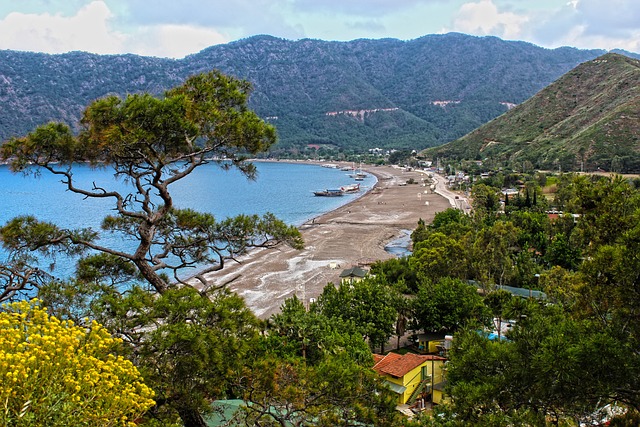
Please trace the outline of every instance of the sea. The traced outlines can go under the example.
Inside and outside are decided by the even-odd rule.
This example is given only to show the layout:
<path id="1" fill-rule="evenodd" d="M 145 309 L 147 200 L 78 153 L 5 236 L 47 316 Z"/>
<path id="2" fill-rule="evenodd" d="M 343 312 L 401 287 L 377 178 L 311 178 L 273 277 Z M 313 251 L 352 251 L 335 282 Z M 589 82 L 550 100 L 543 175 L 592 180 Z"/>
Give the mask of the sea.
<path id="1" fill-rule="evenodd" d="M 271 213 L 288 224 L 298 226 L 322 214 L 335 209 L 359 197 L 376 183 L 376 177 L 370 174 L 361 182 L 361 192 L 337 197 L 315 197 L 313 191 L 338 188 L 355 182 L 348 172 L 316 164 L 275 162 L 256 162 L 257 176 L 255 180 L 249 180 L 237 170 L 224 170 L 213 164 L 204 165 L 185 178 L 169 187 L 176 207 L 192 209 L 213 214 L 218 220 L 241 214 L 258 214 Z M 12 173 L 7 166 L 1 165 L 0 170 L 0 225 L 17 216 L 32 215 L 40 220 L 53 222 L 62 228 L 92 228 L 99 231 L 102 218 L 114 212 L 113 199 L 89 199 L 77 194 L 67 191 L 60 177 L 44 171 L 37 176 Z M 94 186 L 123 191 L 131 190 L 126 183 L 115 179 L 111 169 L 93 169 L 86 165 L 74 165 L 74 178 L 78 187 L 87 188 Z M 60 257 L 52 263 L 40 266 L 63 278 L 72 276 L 75 266 L 75 260 Z M 119 236 L 106 234 L 101 237 L 100 244 L 122 250 L 134 247 L 132 242 L 125 241 Z M 5 261 L 9 255 L 0 248 L 0 262 Z"/>

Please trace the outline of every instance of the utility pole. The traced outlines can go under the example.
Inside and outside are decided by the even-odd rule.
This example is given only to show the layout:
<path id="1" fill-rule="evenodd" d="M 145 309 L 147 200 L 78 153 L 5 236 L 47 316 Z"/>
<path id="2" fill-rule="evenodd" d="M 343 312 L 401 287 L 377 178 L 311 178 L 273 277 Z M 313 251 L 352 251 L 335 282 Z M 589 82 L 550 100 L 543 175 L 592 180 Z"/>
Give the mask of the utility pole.
<path id="1" fill-rule="evenodd" d="M 434 372 L 434 357 L 432 354 L 431 359 L 432 363 L 431 378 L 431 408 L 433 408 L 434 398 L 434 390 L 435 392 L 434 385 L 435 385 L 434 382 L 435 377 Z"/>

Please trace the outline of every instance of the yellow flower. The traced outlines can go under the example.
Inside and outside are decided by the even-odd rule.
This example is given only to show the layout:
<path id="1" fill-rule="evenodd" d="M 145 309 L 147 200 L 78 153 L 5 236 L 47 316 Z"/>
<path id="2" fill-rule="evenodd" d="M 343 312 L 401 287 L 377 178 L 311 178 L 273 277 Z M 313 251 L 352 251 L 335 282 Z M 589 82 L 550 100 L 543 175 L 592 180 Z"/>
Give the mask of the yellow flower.
<path id="1" fill-rule="evenodd" d="M 140 374 L 130 361 L 109 352 L 118 341 L 112 338 L 102 326 L 93 321 L 88 331 L 68 321 L 61 321 L 50 315 L 40 306 L 38 301 L 33 300 L 4 305 L 0 311 L 0 402 L 4 403 L 0 415 L 0 426 L 10 424 L 19 427 L 28 425 L 45 425 L 53 417 L 60 420 L 59 425 L 75 425 L 79 419 L 96 426 L 131 426 L 128 420 L 135 419 L 155 404 L 153 391 L 144 385 Z M 21 411 L 29 411 L 29 417 L 20 417 Z M 30 401 L 28 408 L 24 407 L 26 401 Z"/>

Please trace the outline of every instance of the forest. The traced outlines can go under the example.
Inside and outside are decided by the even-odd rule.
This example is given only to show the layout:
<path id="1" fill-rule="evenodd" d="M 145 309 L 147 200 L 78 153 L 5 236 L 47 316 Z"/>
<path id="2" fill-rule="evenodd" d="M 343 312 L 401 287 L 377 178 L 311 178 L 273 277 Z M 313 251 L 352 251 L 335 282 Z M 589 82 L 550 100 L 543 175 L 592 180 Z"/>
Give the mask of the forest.
<path id="1" fill-rule="evenodd" d="M 249 105 L 259 116 L 278 128 L 278 141 L 270 150 L 285 151 L 300 150 L 309 144 L 325 144 L 332 147 L 362 152 L 375 147 L 418 150 L 452 141 L 507 111 L 506 103 L 519 104 L 579 64 L 605 54 L 605 50 L 582 50 L 573 48 L 547 49 L 527 43 L 452 33 L 425 36 L 414 40 L 359 40 L 339 42 L 306 39 L 294 41 L 263 35 L 213 46 L 179 60 L 131 55 L 100 55 L 78 52 L 56 55 L 0 50 L 0 98 L 4 107 L 0 113 L 0 140 L 25 134 L 34 128 L 53 120 L 68 124 L 75 133 L 81 131 L 80 119 L 84 107 L 95 99 L 114 94 L 145 93 L 159 95 L 193 75 L 218 70 L 228 75 L 250 81 L 255 89 L 248 100 Z M 396 110 L 371 114 L 361 119 L 344 115 L 328 116 L 329 112 L 385 109 Z M 448 104 L 437 104 L 441 101 L 453 101 Z"/>

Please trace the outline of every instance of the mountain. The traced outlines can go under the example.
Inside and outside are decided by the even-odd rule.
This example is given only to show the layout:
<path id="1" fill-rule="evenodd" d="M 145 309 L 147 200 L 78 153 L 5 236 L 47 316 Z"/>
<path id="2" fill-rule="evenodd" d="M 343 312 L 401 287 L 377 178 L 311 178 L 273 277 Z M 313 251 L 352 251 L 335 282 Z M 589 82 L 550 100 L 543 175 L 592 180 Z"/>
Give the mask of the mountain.
<path id="1" fill-rule="evenodd" d="M 426 156 L 465 159 L 489 159 L 512 166 L 530 162 L 533 167 L 542 169 L 583 170 L 602 170 L 618 172 L 640 172 L 640 61 L 618 54 L 610 53 L 578 66 L 522 104 L 457 140 L 426 152 Z"/>
<path id="2" fill-rule="evenodd" d="M 377 147 L 420 149 L 445 143 L 460 137 L 522 102 L 577 65 L 602 55 L 605 51 L 568 48 L 546 49 L 528 43 L 451 33 L 442 35 L 430 35 L 408 41 L 391 39 L 332 42 L 308 39 L 293 41 L 267 36 L 257 36 L 222 45 L 216 45 L 180 60 L 124 55 L 96 55 L 79 52 L 57 55 L 0 50 L 0 140 L 24 134 L 38 125 L 53 120 L 68 122 L 76 131 L 81 110 L 91 101 L 108 94 L 124 94 L 145 91 L 157 94 L 182 82 L 187 76 L 216 68 L 224 72 L 251 81 L 254 86 L 250 106 L 277 127 L 280 139 L 279 148 L 303 147 L 307 144 L 326 144 L 345 149 L 363 149 Z"/>

